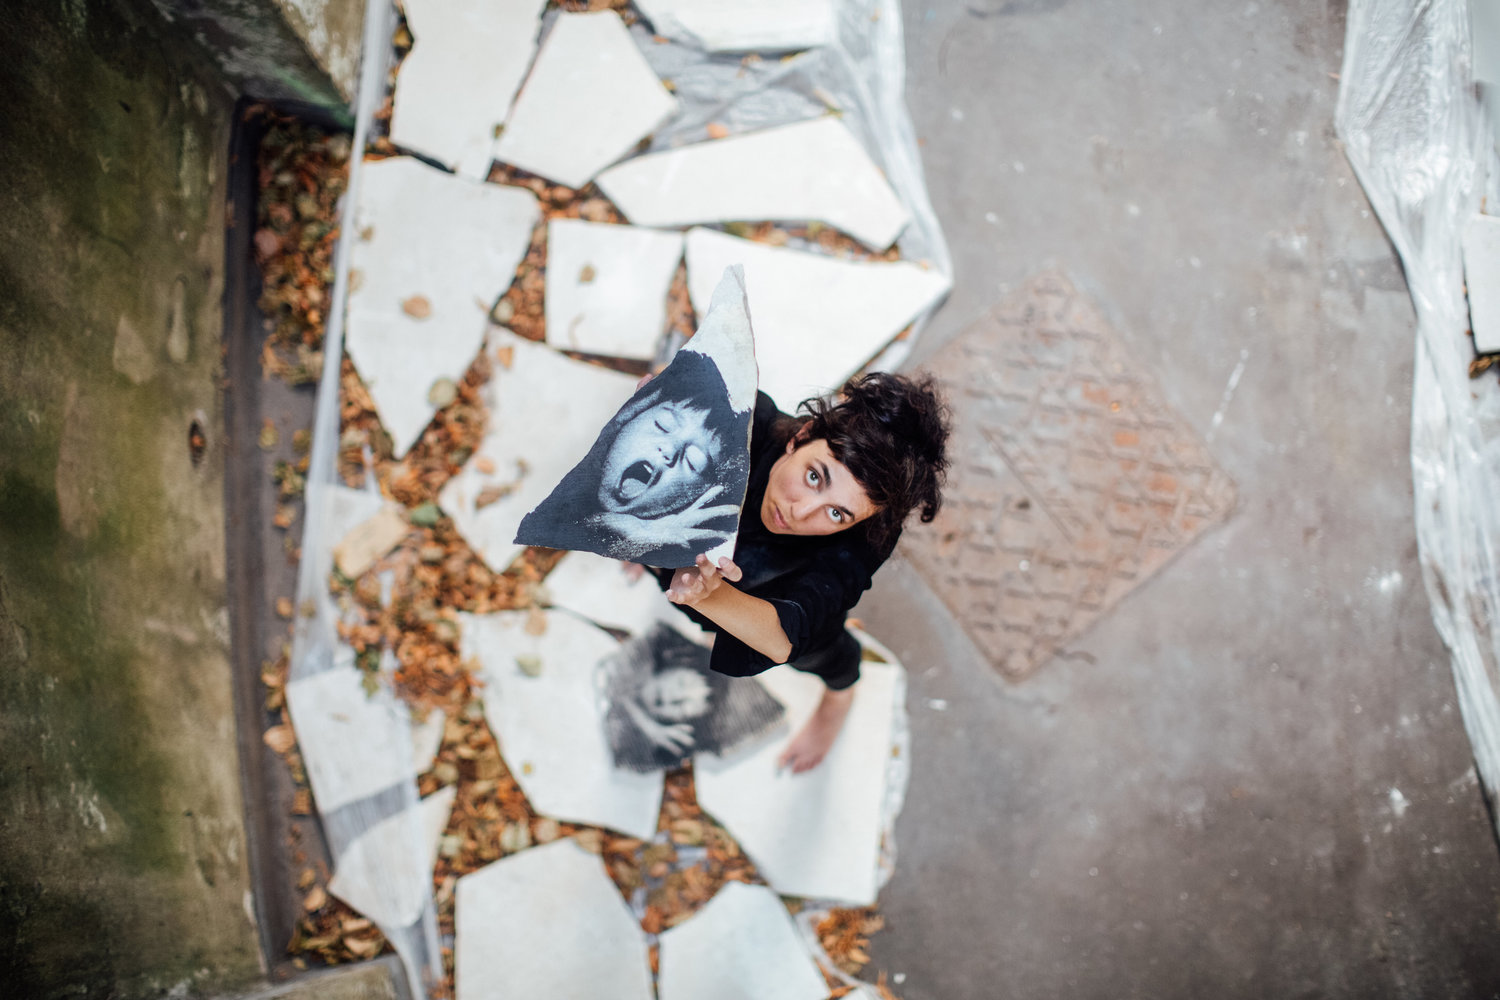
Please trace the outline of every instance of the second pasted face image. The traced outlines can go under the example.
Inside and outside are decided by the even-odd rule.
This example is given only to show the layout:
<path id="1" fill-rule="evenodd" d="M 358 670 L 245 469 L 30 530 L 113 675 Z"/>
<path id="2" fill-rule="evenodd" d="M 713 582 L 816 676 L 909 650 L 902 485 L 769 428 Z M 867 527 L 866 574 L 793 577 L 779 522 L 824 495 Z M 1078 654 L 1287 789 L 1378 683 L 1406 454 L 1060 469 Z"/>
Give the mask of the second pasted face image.
<path id="1" fill-rule="evenodd" d="M 547 498 L 522 520 L 515 541 L 522 544 L 589 551 L 609 557 L 667 568 L 689 567 L 700 553 L 730 554 L 748 482 L 750 425 L 757 381 L 753 345 L 741 276 L 731 268 L 699 330 L 660 374 L 642 384 L 610 420 L 581 461 L 569 472 Z"/>

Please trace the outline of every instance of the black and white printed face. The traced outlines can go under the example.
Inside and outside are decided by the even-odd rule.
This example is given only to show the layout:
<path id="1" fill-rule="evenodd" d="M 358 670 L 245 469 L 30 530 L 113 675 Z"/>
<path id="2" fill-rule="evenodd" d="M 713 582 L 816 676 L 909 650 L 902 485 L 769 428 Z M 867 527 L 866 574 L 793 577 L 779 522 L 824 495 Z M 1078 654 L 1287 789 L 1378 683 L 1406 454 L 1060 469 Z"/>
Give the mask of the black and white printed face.
<path id="1" fill-rule="evenodd" d="M 642 705 L 656 720 L 664 722 L 678 722 L 699 718 L 709 711 L 712 691 L 704 677 L 693 669 L 684 667 L 664 670 L 648 678 L 640 688 L 639 698 Z"/>
<path id="2" fill-rule="evenodd" d="M 651 517 L 683 510 L 715 484 L 714 473 L 722 451 L 722 442 L 707 426 L 708 411 L 684 403 L 661 401 L 647 408 L 622 425 L 605 456 L 598 497 L 605 511 Z"/>

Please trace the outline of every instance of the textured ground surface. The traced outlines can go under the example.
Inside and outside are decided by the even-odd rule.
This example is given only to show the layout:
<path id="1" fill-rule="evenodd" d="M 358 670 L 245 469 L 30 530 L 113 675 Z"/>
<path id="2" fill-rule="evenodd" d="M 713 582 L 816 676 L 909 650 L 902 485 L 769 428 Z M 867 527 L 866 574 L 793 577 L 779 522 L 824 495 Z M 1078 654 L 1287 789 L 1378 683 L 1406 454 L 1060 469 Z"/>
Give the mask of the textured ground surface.
<path id="1" fill-rule="evenodd" d="M 908 1000 L 972 997 L 1490 997 L 1500 991 L 1500 859 L 1476 785 L 1444 650 L 1433 630 L 1417 570 L 1407 453 L 1413 319 L 1398 264 L 1341 154 L 1332 126 L 1344 27 L 1341 4 L 1263 2 L 1202 9 L 1164 1 L 957 0 L 907 4 L 908 92 L 936 209 L 953 246 L 958 286 L 921 349 L 935 351 L 1033 275 L 1057 266 L 1107 317 L 1125 360 L 1146 375 L 1238 493 L 1234 509 L 1022 682 L 1004 679 L 908 562 L 888 566 L 859 612 L 911 669 L 915 760 L 897 875 L 881 898 L 890 929 L 875 939 L 875 965 L 905 976 L 898 990 Z M 1087 498 L 1086 480 L 1061 474 L 1052 506 Z M 1021 554 L 999 548 L 988 573 L 1018 572 Z"/>

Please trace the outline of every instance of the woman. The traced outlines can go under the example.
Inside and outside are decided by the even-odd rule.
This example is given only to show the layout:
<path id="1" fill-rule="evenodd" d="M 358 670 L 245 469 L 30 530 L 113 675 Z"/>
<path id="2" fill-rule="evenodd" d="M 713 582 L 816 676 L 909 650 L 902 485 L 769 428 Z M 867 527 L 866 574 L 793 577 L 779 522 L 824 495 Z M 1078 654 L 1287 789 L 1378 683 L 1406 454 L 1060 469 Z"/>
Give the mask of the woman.
<path id="1" fill-rule="evenodd" d="M 749 676 L 783 662 L 821 677 L 826 687 L 817 710 L 781 756 L 781 765 L 800 773 L 817 765 L 831 747 L 846 718 L 859 674 L 860 646 L 844 627 L 846 616 L 894 548 L 908 514 L 917 509 L 924 524 L 937 516 L 947 466 L 948 413 L 931 379 L 876 373 L 847 382 L 837 405 L 818 399 L 803 402 L 796 418 L 778 410 L 768 396 L 759 393 L 752 424 L 750 477 L 734 556 L 715 565 L 702 555 L 687 569 L 656 571 L 668 597 L 703 627 L 718 633 L 712 650 L 711 669 L 732 676 Z"/>

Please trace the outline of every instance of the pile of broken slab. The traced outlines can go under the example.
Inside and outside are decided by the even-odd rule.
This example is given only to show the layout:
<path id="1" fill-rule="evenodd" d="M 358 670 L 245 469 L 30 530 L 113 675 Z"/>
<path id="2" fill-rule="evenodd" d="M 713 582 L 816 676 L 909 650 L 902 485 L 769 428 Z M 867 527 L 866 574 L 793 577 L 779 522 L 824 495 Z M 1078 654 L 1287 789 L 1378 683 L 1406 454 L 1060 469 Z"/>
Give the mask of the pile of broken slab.
<path id="1" fill-rule="evenodd" d="M 794 51 L 834 43 L 843 5 L 835 0 L 722 5 L 714 0 L 642 0 L 635 10 L 556 11 L 544 1 L 405 0 L 413 46 L 398 73 L 389 136 L 398 154 L 359 163 L 344 345 L 398 462 L 412 451 L 479 361 L 492 373 L 480 392 L 488 415 L 482 440 L 436 495 L 441 515 L 496 575 L 525 555 L 513 541 L 518 523 L 586 450 L 635 386 L 620 362 L 648 363 L 668 353 L 667 289 L 683 263 L 692 306 L 702 311 L 726 266 L 743 264 L 763 389 L 784 408 L 836 389 L 944 296 L 949 277 L 914 261 L 840 258 L 785 239 L 754 241 L 713 227 L 792 221 L 837 229 L 875 254 L 891 249 L 911 215 L 857 135 L 834 113 L 640 153 L 680 109 L 644 52 L 683 43 L 712 51 Z M 455 946 L 457 996 L 778 997 L 820 1000 L 830 989 L 783 896 L 842 905 L 871 905 L 889 868 L 888 833 L 905 784 L 904 671 L 891 655 L 866 637 L 870 654 L 846 729 L 822 766 L 802 776 L 779 773 L 775 759 L 818 702 L 821 682 L 782 665 L 762 677 L 788 712 L 784 729 L 728 758 L 698 756 L 693 767 L 699 804 L 735 838 L 766 884 L 727 883 L 701 911 L 654 936 L 641 927 L 642 898 L 624 899 L 598 857 L 568 838 L 517 850 L 457 880 Z M 444 609 L 506 765 L 538 816 L 660 842 L 664 776 L 616 769 L 608 749 L 595 664 L 660 621 L 695 632 L 648 578 L 630 580 L 615 563 L 584 553 L 566 553 L 521 610 Z M 445 733 L 442 713 L 416 725 L 388 690 L 389 672 L 369 673 L 346 646 L 325 670 L 294 670 L 285 697 L 313 794 L 324 821 L 346 821 L 431 768 Z M 434 866 L 456 795 L 451 784 L 402 809 L 368 808 L 377 817 L 339 847 L 330 891 L 383 928 L 394 942 L 431 913 Z M 418 544 L 412 511 L 373 490 L 329 486 L 332 515 L 308 550 L 340 592 L 384 578 L 388 604 L 393 556 Z M 495 324 L 493 312 L 545 224 L 545 344 Z M 535 187 L 489 181 L 497 160 L 509 170 L 610 201 L 625 224 L 545 217 Z"/>

